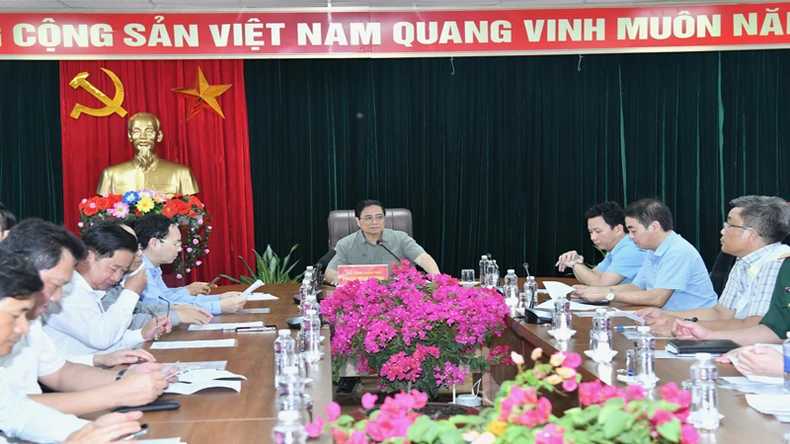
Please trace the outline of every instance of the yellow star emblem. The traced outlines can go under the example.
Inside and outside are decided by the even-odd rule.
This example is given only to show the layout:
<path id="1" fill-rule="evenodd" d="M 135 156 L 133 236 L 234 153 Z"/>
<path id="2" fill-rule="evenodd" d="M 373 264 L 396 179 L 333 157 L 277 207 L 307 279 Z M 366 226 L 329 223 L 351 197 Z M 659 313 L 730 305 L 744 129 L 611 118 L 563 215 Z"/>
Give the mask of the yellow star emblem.
<path id="1" fill-rule="evenodd" d="M 204 109 L 212 109 L 224 119 L 224 114 L 217 101 L 217 98 L 231 87 L 231 84 L 219 85 L 209 85 L 207 80 L 200 67 L 197 67 L 197 77 L 193 88 L 173 88 L 172 91 L 192 99 L 192 102 L 187 119 L 187 121 Z"/>

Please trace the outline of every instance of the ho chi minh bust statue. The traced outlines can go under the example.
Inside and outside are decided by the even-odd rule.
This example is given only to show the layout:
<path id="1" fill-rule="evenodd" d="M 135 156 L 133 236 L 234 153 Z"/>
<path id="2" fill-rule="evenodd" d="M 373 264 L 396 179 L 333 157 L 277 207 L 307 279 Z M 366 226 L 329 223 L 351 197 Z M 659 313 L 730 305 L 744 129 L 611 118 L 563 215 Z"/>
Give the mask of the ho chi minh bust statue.
<path id="1" fill-rule="evenodd" d="M 128 124 L 128 137 L 135 150 L 135 155 L 133 159 L 104 169 L 99 179 L 97 190 L 97 194 L 122 194 L 128 191 L 133 191 L 145 189 L 161 192 L 171 197 L 175 194 L 193 195 L 199 192 L 198 185 L 191 169 L 184 165 L 159 158 L 156 153 L 156 144 L 162 140 L 163 136 L 158 118 L 150 113 L 140 112 L 130 117 Z"/>

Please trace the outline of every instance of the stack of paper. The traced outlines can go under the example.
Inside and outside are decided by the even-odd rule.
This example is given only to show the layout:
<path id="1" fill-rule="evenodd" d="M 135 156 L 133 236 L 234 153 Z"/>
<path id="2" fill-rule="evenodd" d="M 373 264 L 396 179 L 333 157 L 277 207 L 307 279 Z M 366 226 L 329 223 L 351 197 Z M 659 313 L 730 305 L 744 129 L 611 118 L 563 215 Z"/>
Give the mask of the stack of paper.
<path id="1" fill-rule="evenodd" d="M 226 381 L 221 379 L 247 379 L 243 376 L 225 370 L 207 369 L 199 369 L 197 370 L 186 370 L 175 374 L 178 378 L 178 382 L 170 383 L 164 393 L 173 393 L 190 395 L 199 391 L 210 388 L 228 388 L 240 392 L 241 386 L 241 381 Z"/>
<path id="2" fill-rule="evenodd" d="M 249 300 L 249 296 L 258 288 L 264 285 L 266 285 L 259 279 L 254 283 L 249 286 L 245 291 L 241 293 L 240 297 L 245 298 Z"/>
<path id="3" fill-rule="evenodd" d="M 266 293 L 251 293 L 250 295 L 245 298 L 249 301 L 263 301 L 278 300 L 279 298 L 270 294 Z"/>
<path id="4" fill-rule="evenodd" d="M 147 440 L 136 440 L 137 443 L 152 444 L 188 444 L 185 442 L 181 441 L 180 437 L 176 438 L 153 439 Z"/>
<path id="5" fill-rule="evenodd" d="M 761 413 L 768 415 L 773 415 L 779 420 L 783 422 L 790 422 L 790 395 L 747 394 L 746 397 L 748 404 L 753 408 Z"/>
<path id="6" fill-rule="evenodd" d="M 179 361 L 174 363 L 159 363 L 164 366 L 163 372 L 167 372 L 171 368 L 176 367 L 180 371 L 204 369 L 221 370 L 225 370 L 227 364 L 227 360 L 222 360 L 220 361 L 208 361 L 186 362 Z M 140 364 L 134 364 L 129 367 L 130 369 L 135 367 Z"/>
<path id="7" fill-rule="evenodd" d="M 574 288 L 561 282 L 551 281 L 544 281 L 543 284 L 546 288 L 550 296 L 551 300 L 544 302 L 536 307 L 535 308 L 553 310 L 554 308 L 554 304 L 553 300 L 565 297 L 574 290 Z M 570 302 L 570 311 L 587 310 L 595 310 L 598 306 L 579 303 L 574 302 Z"/>
<path id="8" fill-rule="evenodd" d="M 234 330 L 240 327 L 263 327 L 263 321 L 255 321 L 253 322 L 229 323 L 219 323 L 200 325 L 193 324 L 189 327 L 188 331 L 204 331 L 223 330 L 227 329 Z"/>
<path id="9" fill-rule="evenodd" d="M 152 344 L 151 349 L 158 350 L 192 348 L 206 348 L 229 347 L 235 347 L 237 344 L 236 339 L 222 339 L 220 340 L 206 340 L 184 341 L 157 341 Z"/>
<path id="10" fill-rule="evenodd" d="M 718 379 L 719 385 L 723 388 L 738 391 L 744 393 L 771 395 L 783 394 L 783 378 L 754 377 L 753 374 L 751 378 L 743 376 L 739 377 L 721 377 Z M 768 379 L 779 379 L 780 383 L 769 383 L 756 381 L 752 378 Z"/>

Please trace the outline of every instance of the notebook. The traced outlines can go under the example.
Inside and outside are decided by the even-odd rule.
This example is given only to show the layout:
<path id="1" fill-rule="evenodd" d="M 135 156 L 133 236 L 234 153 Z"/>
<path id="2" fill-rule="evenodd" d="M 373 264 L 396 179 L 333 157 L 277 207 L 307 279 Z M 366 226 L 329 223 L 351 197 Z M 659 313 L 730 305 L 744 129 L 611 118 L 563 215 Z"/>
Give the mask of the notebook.
<path id="1" fill-rule="evenodd" d="M 709 353 L 713 355 L 719 355 L 724 354 L 736 348 L 740 347 L 740 345 L 730 340 L 711 340 L 693 341 L 671 340 L 666 346 L 665 350 L 678 356 L 694 356 L 695 353 Z"/>

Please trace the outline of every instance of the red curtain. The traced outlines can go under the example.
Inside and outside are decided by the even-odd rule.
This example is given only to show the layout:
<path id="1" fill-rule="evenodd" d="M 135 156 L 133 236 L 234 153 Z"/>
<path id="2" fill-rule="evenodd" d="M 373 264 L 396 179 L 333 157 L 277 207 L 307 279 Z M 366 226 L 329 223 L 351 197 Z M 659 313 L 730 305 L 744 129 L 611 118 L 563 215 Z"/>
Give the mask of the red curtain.
<path id="1" fill-rule="evenodd" d="M 60 73 L 64 207 L 64 220 L 67 227 L 76 231 L 79 220 L 78 204 L 84 198 L 94 196 L 101 171 L 108 166 L 130 160 L 135 153 L 127 137 L 127 120 L 136 112 L 150 112 L 159 117 L 164 138 L 156 147 L 159 157 L 190 166 L 195 174 L 200 190 L 198 196 L 204 203 L 211 217 L 213 229 L 210 241 L 210 252 L 201 266 L 185 277 L 188 283 L 194 280 L 210 280 L 219 273 L 237 276 L 246 270 L 237 256 L 249 257 L 254 246 L 254 237 L 251 184 L 249 165 L 249 144 L 243 60 L 131 60 L 127 61 L 61 61 Z M 82 114 L 77 120 L 69 116 L 76 103 L 98 109 L 105 105 L 82 88 L 72 88 L 68 83 L 81 72 L 89 73 L 87 81 L 112 99 L 116 93 L 112 80 L 99 68 L 105 68 L 116 74 L 122 83 L 125 97 L 121 106 L 129 113 L 124 117 L 114 114 L 103 118 Z M 204 110 L 187 122 L 190 101 L 170 89 L 194 86 L 199 66 L 210 85 L 232 84 L 231 88 L 217 98 L 226 119 L 209 110 Z"/>

